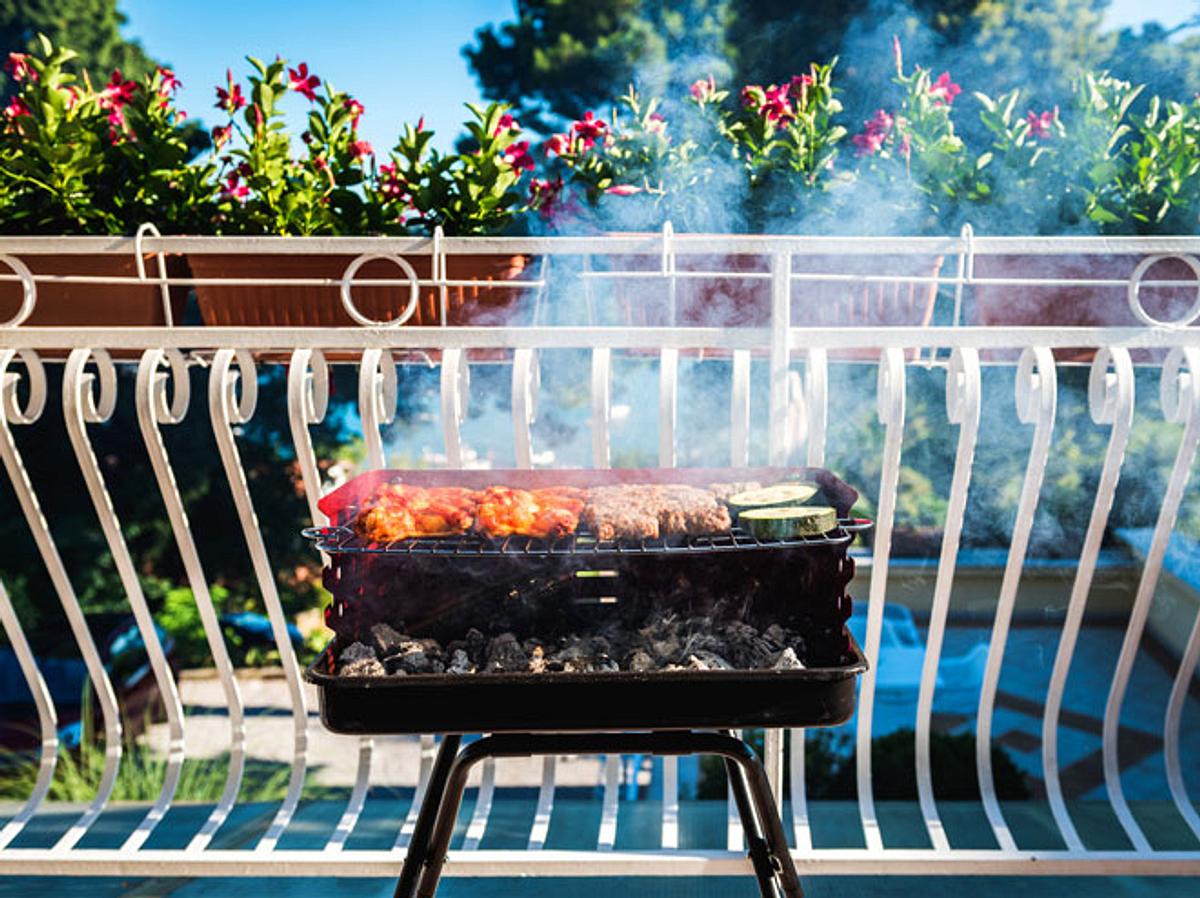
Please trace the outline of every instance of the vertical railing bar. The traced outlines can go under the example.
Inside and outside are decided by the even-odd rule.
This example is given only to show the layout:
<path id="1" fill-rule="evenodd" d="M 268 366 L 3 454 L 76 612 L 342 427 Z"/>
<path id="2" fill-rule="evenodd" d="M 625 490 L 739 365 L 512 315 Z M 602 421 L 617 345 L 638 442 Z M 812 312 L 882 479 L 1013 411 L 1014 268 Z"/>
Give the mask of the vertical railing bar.
<path id="1" fill-rule="evenodd" d="M 418 814 L 426 793 L 435 753 L 435 738 L 429 734 L 421 734 L 419 738 L 419 760 L 418 779 L 411 804 L 394 843 L 394 849 L 406 848 L 410 843 L 415 827 Z"/>
<path id="2" fill-rule="evenodd" d="M 440 384 L 441 388 L 441 410 L 444 441 L 448 468 L 460 470 L 463 466 L 463 447 L 460 426 L 464 419 L 469 385 L 469 367 L 463 350 L 459 348 L 445 348 L 443 352 Z"/>
<path id="3" fill-rule="evenodd" d="M 738 806 L 733 793 L 732 784 L 727 784 L 726 813 L 726 850 L 732 852 L 739 852 L 743 850 L 744 844 L 744 830 Z M 744 738 L 744 730 L 734 730 L 733 734 L 735 738 L 740 739 Z"/>
<path id="4" fill-rule="evenodd" d="M 495 772 L 496 766 L 493 759 L 488 759 L 491 763 L 483 763 L 481 773 L 481 778 L 474 810 L 466 831 L 462 850 L 477 850 L 485 832 L 492 807 L 494 802 L 495 782 Z"/>
<path id="5" fill-rule="evenodd" d="M 660 467 L 670 468 L 676 466 L 676 435 L 678 396 L 678 349 L 664 347 L 660 351 L 659 410 L 659 431 L 658 463 Z"/>
<path id="6" fill-rule="evenodd" d="M 1042 721 L 1042 761 L 1044 786 L 1052 814 L 1069 851 L 1084 851 L 1085 847 L 1067 809 L 1061 785 L 1058 754 L 1058 737 L 1060 713 L 1066 685 L 1104 535 L 1106 531 L 1130 433 L 1134 406 L 1132 370 L 1127 356 L 1120 356 L 1115 375 L 1108 372 L 1111 353 L 1103 351 L 1096 356 L 1090 373 L 1089 394 L 1097 393 L 1097 399 L 1090 402 L 1092 418 L 1097 424 L 1110 423 L 1111 429 L 1093 506 L 1076 570 L 1048 687 Z"/>
<path id="7" fill-rule="evenodd" d="M 114 787 L 122 754 L 122 726 L 118 705 L 109 675 L 101 660 L 74 590 L 69 579 L 12 433 L 10 424 L 31 424 L 38 420 L 44 408 L 46 393 L 45 373 L 40 360 L 34 353 L 20 353 L 30 380 L 30 395 L 25 409 L 21 409 L 17 395 L 19 376 L 8 371 L 16 352 L 9 350 L 0 353 L 0 385 L 3 389 L 4 414 L 0 419 L 0 452 L 23 513 L 71 629 L 72 635 L 80 649 L 89 678 L 99 703 L 105 731 L 105 760 L 96 794 L 80 816 L 56 842 L 53 850 L 66 851 L 76 844 L 91 827 L 106 805 Z"/>
<path id="8" fill-rule="evenodd" d="M 86 423 L 103 423 L 110 418 L 117 400 L 116 371 L 106 352 L 78 349 L 71 352 L 64 371 L 63 392 L 64 419 L 69 439 L 111 555 L 134 617 L 167 718 L 168 736 L 167 762 L 162 785 L 153 805 L 121 846 L 123 851 L 136 851 L 145 841 L 170 808 L 181 774 L 185 748 L 182 704 L 174 676 L 167 661 L 150 611 L 100 469 L 86 432 Z M 86 366 L 91 358 L 99 369 L 97 376 L 87 372 Z M 98 386 L 99 397 L 92 391 Z"/>
<path id="9" fill-rule="evenodd" d="M 244 770 L 245 756 L 245 729 L 243 705 L 232 665 L 191 532 L 190 525 L 159 427 L 162 422 L 173 424 L 181 423 L 189 405 L 190 383 L 187 361 L 177 350 L 148 350 L 142 357 L 138 370 L 136 389 L 136 404 L 139 426 L 159 491 L 163 501 L 210 652 L 219 675 L 229 714 L 230 728 L 230 755 L 225 784 L 216 805 L 187 846 L 188 851 L 202 851 L 226 819 L 236 801 Z M 168 377 L 173 381 L 174 399 L 168 403 L 166 391 Z M 165 363 L 170 374 L 161 370 Z"/>
<path id="10" fill-rule="evenodd" d="M 918 697 L 915 739 L 916 776 L 919 802 L 933 848 L 941 852 L 950 851 L 950 845 L 937 810 L 932 781 L 930 743 L 933 702 L 963 523 L 972 473 L 979 425 L 981 396 L 981 378 L 978 354 L 974 349 L 954 349 L 947 372 L 946 398 L 949 423 L 959 425 L 959 434 L 939 561 L 934 589 Z"/>
<path id="11" fill-rule="evenodd" d="M 601 818 L 597 843 L 597 851 L 612 851 L 615 845 L 617 826 L 619 793 L 622 759 L 621 755 L 611 754 L 604 757 L 604 786 Z"/>
<path id="12" fill-rule="evenodd" d="M 381 437 L 381 427 L 394 419 L 398 389 L 395 363 L 390 351 L 377 349 L 363 350 L 360 363 L 358 391 L 358 406 L 368 463 L 373 470 L 386 468 L 386 460 Z"/>
<path id="13" fill-rule="evenodd" d="M 807 453 L 806 464 L 812 467 L 823 467 L 825 462 L 828 406 L 828 354 L 824 348 L 810 347 L 808 353 L 805 388 L 806 394 L 806 406 L 809 417 L 807 432 Z"/>
<path id="14" fill-rule="evenodd" d="M 665 762 L 674 758 L 664 757 L 662 769 L 663 780 L 661 786 L 663 798 L 663 809 L 660 846 L 664 849 L 675 849 L 679 847 L 679 799 L 678 766 L 677 761 L 669 765 Z"/>
<path id="15" fill-rule="evenodd" d="M 611 349 L 607 347 L 594 347 L 592 351 L 591 382 L 592 416 L 592 466 L 598 468 L 607 468 L 610 463 L 611 378 Z"/>
<path id="16" fill-rule="evenodd" d="M 542 775 L 534 818 L 527 847 L 531 851 L 544 850 L 553 808 L 556 783 L 557 760 L 556 756 L 547 756 L 543 758 Z"/>
<path id="17" fill-rule="evenodd" d="M 813 846 L 811 827 L 807 804 L 805 774 L 805 729 L 793 728 L 790 732 L 789 742 L 790 762 L 789 783 L 790 789 L 791 813 L 796 851 L 803 853 L 811 850 Z"/>
<path id="18" fill-rule="evenodd" d="M 871 742 L 874 695 L 887 587 L 887 578 L 899 477 L 906 399 L 904 354 L 900 348 L 889 348 L 882 351 L 878 370 L 877 391 L 878 418 L 885 428 L 884 454 L 881 475 L 869 594 L 865 654 L 870 666 L 860 680 L 856 744 L 856 778 L 859 809 L 868 851 L 883 851 L 883 842 L 876 815 L 871 776 Z"/>
<path id="19" fill-rule="evenodd" d="M 1196 414 L 1195 401 L 1189 398 L 1189 407 L 1181 417 L 1186 417 L 1186 425 L 1171 471 L 1145 561 L 1106 702 L 1102 728 L 1102 754 L 1104 777 L 1110 803 L 1123 829 L 1137 852 L 1149 852 L 1153 849 L 1135 818 L 1124 794 L 1118 755 L 1120 718 L 1124 698 L 1162 568 L 1171 533 L 1174 528 L 1200 440 L 1200 415 Z M 1185 355 L 1178 351 L 1171 354 L 1163 372 L 1162 397 L 1165 412 L 1178 411 L 1180 403 L 1176 396 L 1183 391 L 1168 379 Z M 1187 356 L 1192 379 L 1196 375 L 1200 352 L 1189 347 Z M 1121 352 L 1127 359 L 1127 350 L 1113 348 L 1114 357 Z"/>
<path id="20" fill-rule="evenodd" d="M 745 467 L 749 465 L 750 425 L 751 409 L 750 387 L 751 367 L 751 354 L 749 350 L 734 350 L 733 354 L 731 376 L 730 433 L 730 462 L 733 467 Z"/>
<path id="21" fill-rule="evenodd" d="M 274 849 L 293 816 L 301 796 L 307 764 L 307 707 L 297 663 L 277 589 L 232 428 L 233 422 L 244 423 L 253 415 L 257 397 L 257 384 L 253 355 L 243 350 L 220 349 L 214 356 L 209 383 L 209 408 L 211 421 L 221 460 L 268 617 L 292 701 L 293 737 L 293 756 L 287 793 L 273 820 L 254 848 L 255 852 L 270 852 Z M 237 381 L 241 383 L 240 402 L 237 395 Z M 235 360 L 238 366 L 237 373 L 230 368 Z"/>
<path id="22" fill-rule="evenodd" d="M 0 621 L 35 704 L 39 723 L 40 745 L 38 772 L 28 798 L 18 811 L 0 829 L 0 849 L 9 844 L 21 831 L 38 810 L 49 790 L 56 766 L 58 746 L 56 713 L 52 697 L 23 631 L 4 584 L 0 581 Z"/>
<path id="23" fill-rule="evenodd" d="M 1016 381 L 1018 416 L 1022 423 L 1036 423 L 1022 486 L 1011 542 L 997 603 L 976 719 L 976 754 L 977 776 L 984 809 L 1001 850 L 1009 852 L 1018 850 L 996 798 L 991 759 L 991 725 L 1006 641 L 1047 462 L 1056 409 L 1057 393 L 1056 371 L 1053 356 L 1047 348 L 1026 348 L 1021 355 Z"/>

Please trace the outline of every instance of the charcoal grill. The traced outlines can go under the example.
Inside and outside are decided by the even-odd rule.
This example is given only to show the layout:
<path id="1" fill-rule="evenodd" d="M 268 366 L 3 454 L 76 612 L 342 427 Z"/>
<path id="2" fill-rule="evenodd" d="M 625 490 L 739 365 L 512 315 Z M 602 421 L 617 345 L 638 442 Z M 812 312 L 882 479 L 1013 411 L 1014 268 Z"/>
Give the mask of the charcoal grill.
<path id="1" fill-rule="evenodd" d="M 765 774 L 752 750 L 728 731 L 736 728 L 832 726 L 847 720 L 854 710 L 856 676 L 867 668 L 865 658 L 844 625 L 852 604 L 846 589 L 854 571 L 848 545 L 870 523 L 847 516 L 858 495 L 835 476 L 821 469 L 756 468 L 599 471 L 375 472 L 356 479 L 322 501 L 331 526 L 306 531 L 329 560 L 324 582 L 334 598 L 326 619 L 337 636 L 306 672 L 318 689 L 321 720 L 334 732 L 351 734 L 444 733 L 396 894 L 433 896 L 471 766 L 486 757 L 576 753 L 714 754 L 723 758 L 747 837 L 750 856 L 763 896 L 802 894 Z M 840 516 L 837 529 L 820 536 L 773 540 L 759 539 L 736 528 L 729 535 L 605 541 L 583 532 L 557 539 L 461 537 L 408 539 L 382 544 L 363 541 L 348 525 L 361 501 L 381 482 L 396 478 L 415 485 L 483 487 L 495 483 L 527 488 L 559 484 L 585 486 L 617 482 L 706 483 L 756 480 L 767 484 L 790 477 L 815 481 Z M 493 630 L 544 634 L 607 620 L 636 619 L 650 600 L 699 615 L 734 610 L 747 623 L 786 622 L 804 635 L 806 668 L 791 669 L 439 674 L 381 677 L 336 675 L 334 665 L 341 649 L 381 621 L 413 635 L 445 640 L 471 626 L 494 622 Z M 463 733 L 491 734 L 463 747 Z"/>

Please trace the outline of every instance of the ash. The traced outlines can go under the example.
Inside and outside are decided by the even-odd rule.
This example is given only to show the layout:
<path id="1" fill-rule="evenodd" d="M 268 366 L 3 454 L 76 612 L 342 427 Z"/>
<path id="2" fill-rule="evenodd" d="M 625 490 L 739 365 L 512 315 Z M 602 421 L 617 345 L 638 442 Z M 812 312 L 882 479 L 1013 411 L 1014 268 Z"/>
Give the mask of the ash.
<path id="1" fill-rule="evenodd" d="M 628 628 L 613 620 L 591 633 L 573 633 L 554 639 L 525 638 L 505 630 L 489 637 L 475 627 L 444 646 L 436 640 L 405 635 L 384 622 L 370 627 L 369 641 L 353 642 L 340 653 L 337 672 L 344 676 L 401 676 L 431 674 L 529 673 L 533 674 L 626 672 L 641 673 L 688 670 L 803 669 L 804 641 L 800 634 L 776 623 L 760 630 L 740 620 L 724 621 L 705 616 L 684 616 L 656 609 L 637 628 Z"/>

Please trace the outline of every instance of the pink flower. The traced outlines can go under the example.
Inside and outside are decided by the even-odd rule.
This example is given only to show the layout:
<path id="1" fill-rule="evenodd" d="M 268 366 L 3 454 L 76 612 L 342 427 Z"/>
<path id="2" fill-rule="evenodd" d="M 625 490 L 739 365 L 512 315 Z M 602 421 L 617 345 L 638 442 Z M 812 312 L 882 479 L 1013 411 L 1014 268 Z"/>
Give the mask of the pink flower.
<path id="1" fill-rule="evenodd" d="M 246 185 L 239 183 L 239 177 L 236 172 L 230 174 L 226 179 L 222 189 L 222 195 L 231 199 L 241 201 L 247 198 L 250 194 L 250 190 Z"/>
<path id="2" fill-rule="evenodd" d="M 227 88 L 219 87 L 215 88 L 218 101 L 215 106 L 226 111 L 231 115 L 246 105 L 246 99 L 242 93 L 241 86 L 233 81 L 231 70 L 227 70 Z"/>
<path id="3" fill-rule="evenodd" d="M 952 105 L 953 101 L 962 91 L 960 86 L 952 82 L 949 72 L 943 72 L 929 88 L 929 95 L 935 99 L 935 105 Z"/>
<path id="4" fill-rule="evenodd" d="M 894 126 L 894 118 L 884 110 L 880 108 L 871 119 L 864 122 L 864 130 L 852 137 L 852 142 L 856 148 L 856 155 L 860 156 L 877 154 L 883 147 L 885 141 Z"/>
<path id="5" fill-rule="evenodd" d="M 520 174 L 523 170 L 533 170 L 535 166 L 534 158 L 529 154 L 529 141 L 521 141 L 511 145 L 502 152 L 502 160 Z"/>
<path id="6" fill-rule="evenodd" d="M 232 125 L 216 126 L 211 130 L 211 136 L 215 149 L 219 150 L 228 142 L 232 135 Z"/>
<path id="7" fill-rule="evenodd" d="M 689 90 L 694 100 L 699 103 L 703 104 L 713 99 L 716 92 L 716 86 L 714 77 L 710 74 L 706 79 L 701 79 L 696 81 L 691 84 Z"/>
<path id="8" fill-rule="evenodd" d="M 627 196 L 636 194 L 642 192 L 642 188 L 631 184 L 619 184 L 611 186 L 605 190 L 605 194 L 610 194 L 618 196 Z"/>
<path id="9" fill-rule="evenodd" d="M 507 131 L 511 131 L 518 134 L 521 130 L 520 126 L 515 120 L 511 114 L 505 113 L 500 118 L 492 133 L 493 138 Z"/>
<path id="10" fill-rule="evenodd" d="M 650 114 L 647 118 L 645 126 L 645 130 L 649 133 L 654 134 L 664 134 L 667 126 L 666 120 L 659 114 L 655 112 Z"/>
<path id="11" fill-rule="evenodd" d="M 355 98 L 348 98 L 343 101 L 343 106 L 351 114 L 351 124 L 353 129 L 357 129 L 361 117 L 365 111 L 363 104 Z"/>
<path id="12" fill-rule="evenodd" d="M 804 74 L 791 77 L 790 90 L 793 97 L 802 105 L 806 103 L 808 91 L 814 84 L 814 78 L 809 74 Z"/>
<path id="13" fill-rule="evenodd" d="M 35 81 L 39 78 L 37 72 L 32 67 L 29 61 L 30 58 L 28 54 L 16 52 L 10 52 L 4 68 L 16 83 L 29 78 Z"/>
<path id="14" fill-rule="evenodd" d="M 288 68 L 288 88 L 303 95 L 310 101 L 316 101 L 315 88 L 319 86 L 321 82 L 317 76 L 309 74 L 307 64 L 302 62 L 297 69 Z"/>
<path id="15" fill-rule="evenodd" d="M 126 122 L 123 110 L 119 105 L 112 108 L 107 117 L 107 121 L 109 125 L 109 136 L 110 142 L 114 145 L 118 144 L 125 132 Z"/>
<path id="16" fill-rule="evenodd" d="M 31 115 L 31 111 L 27 104 L 18 96 L 14 96 L 4 111 L 4 116 L 10 120 L 25 116 Z"/>
<path id="17" fill-rule="evenodd" d="M 572 131 L 581 141 L 585 150 L 592 148 L 596 141 L 604 138 L 608 129 L 607 123 L 595 117 L 591 110 L 585 112 L 583 118 L 574 122 L 572 126 Z"/>
<path id="18" fill-rule="evenodd" d="M 380 179 L 379 184 L 379 190 L 386 197 L 393 199 L 406 199 L 406 184 L 402 176 L 400 176 L 394 163 L 379 164 L 378 170 Z"/>
<path id="19" fill-rule="evenodd" d="M 769 122 L 773 122 L 777 128 L 783 128 L 794 115 L 788 98 L 790 85 L 771 85 L 765 89 L 759 85 L 749 85 L 743 88 L 741 95 L 743 106 L 751 109 Z"/>
<path id="20" fill-rule="evenodd" d="M 563 184 L 563 178 L 559 177 L 553 180 L 532 178 L 530 185 L 530 203 L 544 218 L 551 218 L 557 210 L 560 201 Z"/>
<path id="21" fill-rule="evenodd" d="M 158 67 L 157 72 L 160 78 L 160 83 L 159 92 L 160 96 L 165 96 L 178 90 L 183 85 L 171 69 L 163 67 Z"/>
<path id="22" fill-rule="evenodd" d="M 418 134 L 424 130 L 424 119 L 423 114 L 419 119 L 415 129 Z"/>
<path id="23" fill-rule="evenodd" d="M 1040 115 L 1031 110 L 1027 112 L 1026 118 L 1030 136 L 1036 139 L 1044 139 L 1052 136 L 1051 129 L 1058 115 L 1058 107 L 1056 106 L 1053 111 L 1043 111 Z"/>
<path id="24" fill-rule="evenodd" d="M 352 158 L 359 159 L 374 154 L 373 148 L 369 141 L 365 140 L 360 140 L 350 143 L 350 151 Z"/>
<path id="25" fill-rule="evenodd" d="M 120 69 L 115 69 L 112 73 L 110 80 L 103 90 L 98 93 L 97 97 L 102 110 L 119 110 L 130 102 L 137 87 L 135 82 L 123 79 Z"/>
<path id="26" fill-rule="evenodd" d="M 561 155 L 570 148 L 570 136 L 562 134 L 554 134 L 544 142 L 543 149 L 546 156 L 555 155 Z"/>

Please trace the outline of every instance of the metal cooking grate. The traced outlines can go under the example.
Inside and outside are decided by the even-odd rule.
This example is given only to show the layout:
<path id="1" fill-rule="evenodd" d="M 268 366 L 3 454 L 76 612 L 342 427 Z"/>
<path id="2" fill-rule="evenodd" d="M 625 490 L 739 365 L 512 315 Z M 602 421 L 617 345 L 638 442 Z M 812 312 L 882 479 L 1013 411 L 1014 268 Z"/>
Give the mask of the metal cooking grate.
<path id="1" fill-rule="evenodd" d="M 727 552 L 846 545 L 856 533 L 870 528 L 871 522 L 860 519 L 840 519 L 838 528 L 823 535 L 762 540 L 737 527 L 727 534 L 707 536 L 686 536 L 633 540 L 599 540 L 585 532 L 554 539 L 545 539 L 523 536 L 496 538 L 476 534 L 431 538 L 409 538 L 387 543 L 375 543 L 362 539 L 350 527 L 340 526 L 306 529 L 303 535 L 315 541 L 317 549 L 330 553 L 455 556 L 476 557 L 502 555 L 513 556 L 681 554 Z"/>

